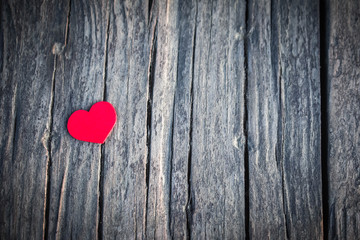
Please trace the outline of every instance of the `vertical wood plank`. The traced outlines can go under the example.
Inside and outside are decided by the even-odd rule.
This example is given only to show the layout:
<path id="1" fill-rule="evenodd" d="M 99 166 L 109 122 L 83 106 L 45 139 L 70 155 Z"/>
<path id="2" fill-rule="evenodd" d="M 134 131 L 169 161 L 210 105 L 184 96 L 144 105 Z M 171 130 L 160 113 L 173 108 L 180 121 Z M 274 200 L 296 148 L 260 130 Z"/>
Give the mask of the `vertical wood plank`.
<path id="1" fill-rule="evenodd" d="M 292 1 L 284 0 L 279 2 L 280 8 L 279 13 L 280 42 L 279 46 L 280 50 L 281 74 L 280 86 L 281 90 L 282 144 L 282 151 L 284 190 L 285 204 L 287 213 L 286 217 L 289 239 L 319 239 L 323 237 L 321 162 L 321 117 L 320 94 L 320 78 L 319 5 L 318 1 Z"/>
<path id="2" fill-rule="evenodd" d="M 153 79 L 149 79 L 152 83 L 153 88 L 150 92 L 152 101 L 150 110 L 151 112 L 151 118 L 150 139 L 151 143 L 149 151 L 149 176 L 146 228 L 146 236 L 150 239 L 156 238 L 163 239 L 170 239 L 170 211 L 171 165 L 171 138 L 175 90 L 177 78 L 178 45 L 179 35 L 178 27 L 179 1 L 157 1 L 155 7 L 154 12 L 157 14 L 156 35 L 153 58 L 154 63 L 151 70 L 153 73 Z"/>
<path id="3" fill-rule="evenodd" d="M 249 176 L 250 231 L 250 238 L 257 239 L 286 239 L 285 214 L 282 184 L 281 138 L 278 131 L 281 133 L 281 115 L 280 89 L 278 77 L 278 53 L 276 48 L 272 50 L 272 46 L 276 47 L 280 43 L 277 39 L 278 32 L 272 29 L 272 17 L 279 13 L 273 11 L 271 2 L 258 0 L 249 2 L 248 11 L 248 31 L 249 37 L 247 45 L 248 49 L 248 83 L 247 90 L 248 124 Z M 275 27 L 278 23 L 274 22 Z"/>
<path id="4" fill-rule="evenodd" d="M 328 138 L 329 150 L 328 154 L 329 200 L 330 223 L 329 228 L 329 239 L 357 239 L 360 233 L 360 156 L 359 152 L 360 146 L 360 53 L 360 2 L 355 0 L 343 2 L 341 1 L 331 0 L 327 1 L 329 9 L 328 30 L 329 43 L 328 50 L 328 119 Z"/>
<path id="5" fill-rule="evenodd" d="M 147 146 L 147 102 L 149 54 L 151 46 L 148 42 L 153 33 L 148 18 L 149 10 L 147 1 L 130 1 L 114 1 L 110 6 L 110 14 L 106 82 L 106 100 L 112 103 L 117 111 L 118 120 L 111 136 L 104 145 L 103 196 L 103 202 L 102 233 L 103 239 L 145 239 L 146 195 L 146 178 Z"/>
<path id="6" fill-rule="evenodd" d="M 193 78 L 195 46 L 195 40 L 197 5 L 195 1 L 190 0 L 180 1 L 178 6 L 179 18 L 178 54 L 177 65 L 176 82 L 171 130 L 170 135 L 169 149 L 170 153 L 170 197 L 169 201 L 170 205 L 170 234 L 173 239 L 184 239 L 190 237 L 189 228 L 191 224 L 189 214 L 191 210 L 189 197 L 190 189 L 189 162 L 190 158 L 191 132 L 192 103 L 193 97 Z"/>
<path id="7" fill-rule="evenodd" d="M 104 99 L 104 69 L 106 30 L 107 24 L 106 13 L 107 9 L 106 2 L 92 1 L 71 1 L 68 11 L 69 11 L 64 51 L 58 54 L 56 61 L 54 110 L 51 150 L 52 161 L 51 163 L 48 238 L 71 239 L 95 239 L 98 232 L 98 204 L 99 176 L 101 156 L 101 148 L 99 144 L 78 141 L 68 134 L 66 126 L 69 116 L 75 111 L 79 109 L 89 110 L 92 105 Z"/>
<path id="8" fill-rule="evenodd" d="M 63 1 L 32 2 L 19 1 L 1 1 L 0 46 L 0 74 L 1 78 L 0 85 L 0 181 L 0 239 L 42 239 L 44 232 L 44 227 L 46 223 L 45 211 L 46 205 L 47 162 L 50 156 L 49 143 L 50 139 L 51 111 L 54 63 L 54 57 L 52 53 L 52 48 L 55 42 L 62 41 L 65 29 L 66 13 L 61 7 L 66 6 Z"/>
<path id="9" fill-rule="evenodd" d="M 320 149 L 320 85 L 319 62 L 319 14 L 318 3 L 311 1 L 267 1 L 251 1 L 249 8 L 249 40 L 248 44 L 249 56 L 248 82 L 249 136 L 248 143 L 249 149 L 250 203 L 250 237 L 257 239 L 269 238 L 314 239 L 322 238 L 321 168 Z"/>
<path id="10" fill-rule="evenodd" d="M 197 9 L 194 63 L 192 111 L 191 126 L 190 176 L 189 222 L 190 237 L 196 239 L 200 238 L 205 239 L 217 238 L 228 239 L 245 239 L 245 231 L 244 150 L 245 137 L 244 130 L 244 93 L 245 79 L 244 56 L 245 18 L 246 1 L 205 1 L 198 3 Z"/>

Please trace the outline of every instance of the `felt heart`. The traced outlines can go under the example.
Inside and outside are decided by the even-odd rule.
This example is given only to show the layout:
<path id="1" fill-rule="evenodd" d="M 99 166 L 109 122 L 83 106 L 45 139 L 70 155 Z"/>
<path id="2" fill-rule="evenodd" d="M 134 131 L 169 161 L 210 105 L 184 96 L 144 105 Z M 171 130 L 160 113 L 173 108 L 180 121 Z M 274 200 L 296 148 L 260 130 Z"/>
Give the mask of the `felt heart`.
<path id="1" fill-rule="evenodd" d="M 67 124 L 68 131 L 70 135 L 76 139 L 83 141 L 97 143 L 104 143 L 114 126 L 116 121 L 116 113 L 114 108 L 109 102 L 102 101 L 94 104 L 91 108 L 89 112 L 84 110 L 78 110 L 73 113 L 70 117 Z"/>

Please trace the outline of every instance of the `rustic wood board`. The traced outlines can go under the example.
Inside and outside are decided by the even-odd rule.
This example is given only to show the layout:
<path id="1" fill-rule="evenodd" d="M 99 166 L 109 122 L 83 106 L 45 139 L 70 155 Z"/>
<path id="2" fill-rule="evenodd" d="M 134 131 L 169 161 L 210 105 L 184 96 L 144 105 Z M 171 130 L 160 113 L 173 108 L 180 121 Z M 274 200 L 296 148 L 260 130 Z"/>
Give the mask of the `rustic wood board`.
<path id="1" fill-rule="evenodd" d="M 329 184 L 329 239 L 355 239 L 359 237 L 360 231 L 360 149 L 360 47 L 360 2 L 355 0 L 345 2 L 330 0 L 328 3 L 329 10 L 328 35 L 328 92 L 329 96 L 328 103 L 328 142 L 329 150 L 328 154 Z"/>
<path id="2" fill-rule="evenodd" d="M 245 70 L 244 59 L 245 15 L 246 6 L 244 1 L 215 1 L 209 2 L 205 1 L 198 4 L 197 9 L 196 34 L 194 59 L 193 94 L 191 150 L 190 189 L 190 221 L 191 238 L 200 239 L 212 238 L 241 239 L 245 238 L 245 214 L 244 151 L 245 134 L 243 128 L 245 119 L 244 102 Z"/>
<path id="3" fill-rule="evenodd" d="M 53 43 L 63 40 L 65 28 L 66 12 L 61 11 L 62 3 L 57 1 L 48 1 L 44 3 L 39 2 L 1 1 L 1 57 L 0 124 L 1 128 L 0 163 L 0 205 L 0 239 L 40 239 L 44 236 L 45 221 L 47 170 L 47 166 L 50 156 L 51 126 L 51 108 L 53 96 L 53 88 L 54 56 L 52 52 Z"/>
<path id="4" fill-rule="evenodd" d="M 248 30 L 249 38 L 247 43 L 248 51 L 248 86 L 247 91 L 248 121 L 249 177 L 250 191 L 250 238 L 259 239 L 269 238 L 274 239 L 318 239 L 322 237 L 322 195 L 321 186 L 320 97 L 319 32 L 319 6 L 317 2 L 311 1 L 287 1 L 250 1 Z"/>
<path id="5" fill-rule="evenodd" d="M 147 140 L 147 113 L 150 43 L 154 31 L 150 28 L 148 2 L 128 0 L 130 1 L 116 1 L 109 4 L 109 25 L 107 45 L 106 82 L 105 100 L 110 102 L 116 107 L 118 119 L 114 129 L 108 140 L 103 146 L 103 152 L 102 189 L 102 203 L 101 233 L 104 239 L 144 239 L 146 226 L 146 175 L 148 151 Z"/>
<path id="6" fill-rule="evenodd" d="M 99 187 L 100 169 L 102 157 L 101 145 L 78 141 L 70 136 L 67 132 L 66 124 L 69 117 L 75 110 L 82 109 L 89 110 L 94 103 L 104 99 L 104 91 L 105 77 L 104 68 L 105 64 L 108 8 L 107 3 L 101 4 L 96 1 L 71 1 L 69 5 L 65 5 L 68 13 L 65 37 L 63 44 L 64 50 L 56 56 L 56 64 L 54 96 L 54 103 L 51 150 L 51 162 L 49 194 L 49 209 L 47 238 L 74 239 L 93 239 L 98 235 L 99 213 Z"/>

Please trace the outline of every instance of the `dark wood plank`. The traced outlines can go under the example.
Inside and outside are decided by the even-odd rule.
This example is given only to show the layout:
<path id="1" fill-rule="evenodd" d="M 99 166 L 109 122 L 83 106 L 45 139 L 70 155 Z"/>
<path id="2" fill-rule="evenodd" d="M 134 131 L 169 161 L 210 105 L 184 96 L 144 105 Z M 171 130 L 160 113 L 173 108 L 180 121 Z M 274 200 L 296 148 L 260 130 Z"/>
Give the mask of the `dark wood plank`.
<path id="1" fill-rule="evenodd" d="M 53 125 L 51 148 L 52 163 L 50 174 L 50 194 L 48 238 L 71 239 L 95 239 L 98 233 L 99 215 L 99 184 L 101 160 L 102 160 L 101 145 L 92 143 L 78 141 L 69 135 L 66 128 L 67 120 L 72 113 L 79 109 L 89 110 L 93 104 L 104 99 L 104 73 L 105 49 L 107 33 L 107 7 L 106 2 L 92 1 L 71 1 L 66 37 L 63 51 L 58 53 L 56 60 L 55 87 Z"/>
<path id="2" fill-rule="evenodd" d="M 104 239 L 145 239 L 146 207 L 146 166 L 148 154 L 147 139 L 147 115 L 149 58 L 151 47 L 151 38 L 153 34 L 152 22 L 148 22 L 150 10 L 148 1 L 130 1 L 116 1 L 110 4 L 110 14 L 106 82 L 106 95 L 105 99 L 113 104 L 117 111 L 118 120 L 113 132 L 104 145 L 103 194 L 103 200 L 102 235 Z"/>
<path id="3" fill-rule="evenodd" d="M 245 75 L 244 58 L 245 16 L 246 8 L 245 1 L 204 1 L 197 4 L 196 22 L 194 46 L 194 58 L 192 92 L 191 132 L 190 168 L 189 183 L 190 187 L 189 212 L 189 223 L 190 237 L 196 239 L 245 239 L 245 207 L 244 174 L 244 146 L 245 140 L 244 127 L 244 109 Z"/>
<path id="4" fill-rule="evenodd" d="M 50 136 L 51 114 L 54 61 L 52 50 L 54 43 L 63 40 L 65 28 L 66 12 L 62 11 L 63 1 L 36 2 L 22 1 L 1 1 L 0 46 L 0 69 L 1 73 L 0 90 L 0 187 L 0 239 L 39 239 L 43 237 L 45 224 L 46 190 L 47 177 L 46 172 L 50 154 L 49 144 Z"/>
<path id="5" fill-rule="evenodd" d="M 280 87 L 278 68 L 278 52 L 272 52 L 271 43 L 275 45 L 279 44 L 277 33 L 272 27 L 271 21 L 278 12 L 272 12 L 272 6 L 270 1 L 251 1 L 249 6 L 248 33 L 248 82 L 247 91 L 248 125 L 249 175 L 250 187 L 249 197 L 250 211 L 250 237 L 254 239 L 286 239 L 285 214 L 282 184 L 282 165 L 281 158 L 277 158 L 277 153 L 281 157 L 281 126 L 281 115 Z M 275 56 L 275 61 L 271 58 Z"/>
<path id="6" fill-rule="evenodd" d="M 282 239 L 286 238 L 297 239 L 318 239 L 322 237 L 321 169 L 320 148 L 320 85 L 319 62 L 319 10 L 318 3 L 311 1 L 285 1 L 251 1 L 249 10 L 248 75 L 248 83 L 247 97 L 248 101 L 249 131 L 248 145 L 249 150 L 250 202 L 250 236 L 255 239 L 263 239 L 267 238 Z"/>
<path id="7" fill-rule="evenodd" d="M 321 117 L 320 94 L 320 62 L 319 21 L 319 2 L 308 0 L 306 1 L 280 1 L 279 6 L 280 20 L 278 24 L 280 31 L 280 63 L 282 106 L 281 112 L 282 120 L 282 146 L 283 152 L 281 156 L 283 163 L 283 174 L 287 214 L 286 216 L 288 231 L 287 233 L 290 239 L 321 239 L 323 235 L 323 228 L 321 166 Z"/>
<path id="8" fill-rule="evenodd" d="M 328 34 L 329 38 L 328 55 L 328 91 L 329 96 L 328 103 L 328 138 L 329 150 L 328 154 L 329 194 L 329 208 L 330 214 L 329 239 L 358 239 L 360 232 L 360 151 L 360 128 L 359 124 L 360 120 L 360 44 L 360 2 L 355 0 L 343 2 L 342 1 L 328 0 L 329 14 Z"/>

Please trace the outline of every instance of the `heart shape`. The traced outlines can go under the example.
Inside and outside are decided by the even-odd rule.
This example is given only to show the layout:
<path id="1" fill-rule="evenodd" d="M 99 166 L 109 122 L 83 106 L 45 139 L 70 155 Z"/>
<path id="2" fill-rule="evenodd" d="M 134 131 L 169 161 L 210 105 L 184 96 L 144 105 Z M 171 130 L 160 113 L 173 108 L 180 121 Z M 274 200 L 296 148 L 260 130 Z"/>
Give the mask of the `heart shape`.
<path id="1" fill-rule="evenodd" d="M 70 135 L 76 139 L 83 141 L 97 143 L 104 143 L 106 139 L 109 135 L 115 124 L 116 120 L 116 113 L 114 107 L 110 103 L 103 101 L 94 104 L 91 108 L 89 112 L 84 110 L 78 110 L 73 113 L 70 117 L 67 124 L 68 131 Z"/>

